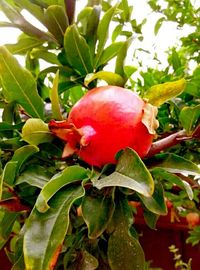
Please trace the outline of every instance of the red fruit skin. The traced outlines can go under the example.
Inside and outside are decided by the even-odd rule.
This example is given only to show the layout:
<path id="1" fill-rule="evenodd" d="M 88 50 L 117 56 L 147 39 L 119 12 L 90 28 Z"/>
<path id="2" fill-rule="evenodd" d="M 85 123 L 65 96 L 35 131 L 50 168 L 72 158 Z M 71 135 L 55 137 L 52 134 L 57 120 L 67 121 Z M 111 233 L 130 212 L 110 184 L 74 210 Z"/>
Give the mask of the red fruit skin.
<path id="1" fill-rule="evenodd" d="M 154 135 L 149 133 L 147 127 L 142 122 L 143 110 L 145 103 L 139 96 L 130 90 L 114 86 L 103 86 L 91 90 L 76 103 L 70 112 L 68 118 L 68 123 L 74 125 L 78 130 L 82 136 L 79 149 L 76 149 L 77 154 L 88 164 L 100 167 L 108 163 L 116 163 L 115 156 L 118 151 L 127 147 L 134 149 L 138 153 L 140 157 L 145 157 L 151 146 Z M 66 140 L 68 143 L 68 147 L 74 148 L 75 143 L 73 139 L 66 135 Z"/>

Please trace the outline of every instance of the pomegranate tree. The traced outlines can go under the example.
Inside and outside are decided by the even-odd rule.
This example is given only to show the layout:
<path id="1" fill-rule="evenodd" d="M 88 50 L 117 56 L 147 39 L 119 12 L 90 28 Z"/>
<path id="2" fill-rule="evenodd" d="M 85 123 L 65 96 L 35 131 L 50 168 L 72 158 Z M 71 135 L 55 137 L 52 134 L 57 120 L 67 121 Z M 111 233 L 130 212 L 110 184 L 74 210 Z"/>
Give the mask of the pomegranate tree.
<path id="1" fill-rule="evenodd" d="M 107 163 L 115 163 L 115 156 L 118 151 L 127 147 L 134 149 L 141 158 L 145 157 L 149 150 L 155 135 L 155 129 L 158 125 L 158 122 L 155 118 L 158 109 L 147 103 L 147 101 L 142 100 L 137 94 L 130 90 L 115 86 L 103 86 L 92 89 L 88 92 L 74 105 L 69 114 L 67 120 L 58 122 L 54 120 L 50 121 L 49 126 L 50 130 L 58 137 L 62 139 L 66 144 L 63 153 L 63 157 L 66 157 L 76 152 L 80 158 L 89 164 L 99 167 Z"/>

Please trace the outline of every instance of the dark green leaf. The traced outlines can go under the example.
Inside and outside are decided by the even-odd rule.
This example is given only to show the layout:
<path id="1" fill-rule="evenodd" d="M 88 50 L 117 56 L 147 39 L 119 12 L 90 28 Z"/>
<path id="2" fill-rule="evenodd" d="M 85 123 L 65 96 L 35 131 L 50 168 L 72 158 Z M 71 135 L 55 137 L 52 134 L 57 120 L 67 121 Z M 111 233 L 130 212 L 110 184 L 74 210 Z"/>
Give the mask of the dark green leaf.
<path id="1" fill-rule="evenodd" d="M 94 239 L 98 238 L 104 231 L 106 229 L 109 222 L 112 217 L 114 211 L 115 205 L 112 197 L 100 196 L 85 196 L 83 199 L 82 205 L 81 206 L 83 217 L 87 225 L 88 229 L 88 234 L 89 238 Z"/>
<path id="2" fill-rule="evenodd" d="M 185 173 L 191 175 L 199 176 L 200 174 L 200 168 L 195 164 L 189 160 L 186 159 L 182 157 L 172 153 L 166 153 L 164 154 L 160 154 L 155 157 L 155 160 L 154 167 L 158 167 L 165 168 L 168 172 L 175 173 L 180 173 L 184 174 Z"/>
<path id="3" fill-rule="evenodd" d="M 21 167 L 26 160 L 31 156 L 39 151 L 39 150 L 36 146 L 26 145 L 16 150 L 11 160 L 6 165 L 4 169 L 3 176 L 4 177 L 2 177 L 7 184 L 12 185 L 13 185 L 15 180 L 16 174 L 17 176 L 19 172 Z"/>
<path id="4" fill-rule="evenodd" d="M 80 270 L 94 270 L 98 268 L 98 260 L 93 256 L 85 250 L 84 250 L 82 254 L 83 255 L 83 259 Z"/>
<path id="5" fill-rule="evenodd" d="M 87 178 L 87 170 L 77 165 L 76 165 L 65 168 L 61 173 L 60 173 L 56 175 L 44 186 L 37 199 L 36 204 L 36 208 L 41 212 L 46 212 L 49 208 L 48 202 L 55 193 L 62 188 L 67 185 L 74 182 L 80 181 Z"/>
<path id="6" fill-rule="evenodd" d="M 16 180 L 15 184 L 17 185 L 23 183 L 27 183 L 32 186 L 38 187 L 38 188 L 42 189 L 45 184 L 50 180 L 51 176 L 51 174 L 47 171 L 46 171 L 44 167 L 37 165 L 33 165 L 31 166 L 30 166 L 22 173 L 20 175 Z"/>
<path id="7" fill-rule="evenodd" d="M 153 176 L 163 180 L 169 181 L 171 183 L 177 186 L 186 191 L 189 198 L 191 201 L 193 198 L 193 191 L 190 185 L 186 182 L 176 175 L 169 172 L 164 169 L 160 168 L 154 168 L 152 171 Z"/>
<path id="8" fill-rule="evenodd" d="M 85 39 L 80 35 L 76 26 L 77 25 L 73 25 L 68 27 L 66 32 L 65 35 L 64 42 L 64 46 L 66 54 L 67 59 L 70 65 L 82 75 L 85 75 L 92 72 L 93 70 L 92 65 L 92 61 L 89 47 L 87 44 Z"/>
<path id="9" fill-rule="evenodd" d="M 43 114 L 44 106 L 42 100 L 38 94 L 35 81 L 30 72 L 21 67 L 17 61 L 9 52 L 5 47 L 0 47 L 0 77 L 3 88 L 4 96 L 10 101 L 14 101 L 18 103 L 25 109 L 27 113 L 34 117 L 43 118 Z"/>
<path id="10" fill-rule="evenodd" d="M 0 212 L 1 216 L 0 214 L 0 249 L 2 249 L 8 240 L 12 231 L 13 226 L 19 214 L 18 213 L 8 212 Z"/>
<path id="11" fill-rule="evenodd" d="M 136 152 L 131 149 L 127 148 L 121 155 L 118 161 L 118 163 L 116 167 L 116 171 L 108 176 L 96 181 L 94 181 L 94 186 L 98 188 L 98 189 L 102 189 L 103 187 L 116 186 L 124 187 L 129 188 L 138 192 L 143 195 L 148 197 L 151 196 L 154 190 L 154 182 L 152 177 L 150 173 L 142 161 L 139 157 Z"/>
<path id="12" fill-rule="evenodd" d="M 61 247 L 68 229 L 69 223 L 69 212 L 72 205 L 76 200 L 84 196 L 84 189 L 80 186 L 69 186 L 61 191 L 57 192 L 50 202 L 50 208 L 47 212 L 43 213 L 38 212 L 35 207 L 27 220 L 26 225 L 26 229 L 24 237 L 24 257 L 25 261 L 26 269 L 33 270 L 47 270 L 52 269 L 52 261 L 55 255 Z"/>
<path id="13" fill-rule="evenodd" d="M 45 26 L 46 26 L 51 33 L 52 33 L 59 43 L 60 44 L 64 43 L 63 42 L 64 34 L 69 24 L 67 16 L 63 7 L 55 5 L 53 5 L 48 7 L 44 15 Z"/>
<path id="14" fill-rule="evenodd" d="M 157 184 L 156 183 L 154 192 L 152 196 L 153 197 L 146 197 L 142 195 L 139 194 L 138 196 L 140 197 L 143 203 L 148 210 L 158 215 L 165 215 L 167 214 L 167 210 L 164 198 L 164 192 L 163 188 L 161 184 Z"/>
<path id="15" fill-rule="evenodd" d="M 129 228 L 133 220 L 131 212 L 129 208 L 126 200 L 121 196 L 120 200 L 117 200 L 115 210 L 114 216 L 115 224 L 115 230 L 111 235 L 108 241 L 108 257 L 109 265 L 112 270 L 121 270 L 122 268 L 128 270 L 143 270 L 145 261 L 143 251 L 137 239 L 131 236 L 129 232 Z"/>
<path id="16" fill-rule="evenodd" d="M 156 229 L 156 224 L 159 217 L 159 215 L 149 211 L 146 209 L 144 209 L 143 216 L 144 214 L 144 219 L 147 225 L 152 229 Z"/>

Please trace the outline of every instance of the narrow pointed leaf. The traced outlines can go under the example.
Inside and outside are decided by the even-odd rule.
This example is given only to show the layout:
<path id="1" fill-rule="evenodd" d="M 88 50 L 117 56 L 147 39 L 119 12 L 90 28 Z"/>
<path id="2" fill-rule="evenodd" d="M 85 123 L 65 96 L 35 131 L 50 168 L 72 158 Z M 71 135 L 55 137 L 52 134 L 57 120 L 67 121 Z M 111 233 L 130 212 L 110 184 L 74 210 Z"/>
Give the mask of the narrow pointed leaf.
<path id="1" fill-rule="evenodd" d="M 39 213 L 35 207 L 27 220 L 26 225 L 26 229 L 24 237 L 24 245 L 23 245 L 25 265 L 27 270 L 47 270 L 51 269 L 52 264 L 52 260 L 60 247 L 61 247 L 65 237 L 69 224 L 69 212 L 72 205 L 76 200 L 84 196 L 84 190 L 82 186 L 71 186 L 61 191 L 57 192 L 50 202 L 50 209 L 45 213 Z"/>
<path id="2" fill-rule="evenodd" d="M 143 195 L 148 197 L 152 195 L 154 190 L 154 182 L 152 177 L 150 173 L 136 152 L 131 149 L 128 148 L 124 150 L 124 151 L 121 155 L 118 161 L 118 163 L 116 167 L 116 171 L 108 176 L 96 181 L 94 181 L 94 186 L 98 188 L 98 189 L 102 189 L 104 187 L 112 186 L 116 186 L 125 187 L 136 191 Z"/>
<path id="3" fill-rule="evenodd" d="M 55 77 L 53 81 L 53 86 L 50 93 L 50 98 L 52 106 L 52 113 L 53 119 L 57 120 L 61 120 L 63 119 L 62 116 L 60 109 L 59 99 L 58 90 L 59 74 L 59 70 L 58 70 Z"/>
<path id="4" fill-rule="evenodd" d="M 70 65 L 82 75 L 85 75 L 92 72 L 93 71 L 92 62 L 89 46 L 87 44 L 85 39 L 80 35 L 76 26 L 72 25 L 67 28 L 64 39 L 64 46 L 66 54 L 67 59 Z"/>
<path id="5" fill-rule="evenodd" d="M 118 54 L 124 43 L 125 42 L 115 42 L 117 43 L 113 43 L 109 46 L 103 51 L 101 56 L 98 62 L 97 64 L 96 62 L 96 67 L 98 67 L 102 65 L 107 64 L 107 62 L 113 58 Z"/>
<path id="6" fill-rule="evenodd" d="M 113 85 L 122 86 L 124 85 L 124 81 L 122 77 L 119 75 L 115 73 L 107 71 L 100 71 L 98 72 L 93 74 L 93 73 L 86 76 L 85 81 L 85 85 L 88 86 L 93 80 L 97 79 L 106 81 L 109 85 Z"/>
<path id="7" fill-rule="evenodd" d="M 155 106 L 159 106 L 161 105 L 172 98 L 173 98 L 181 94 L 185 88 L 186 84 L 186 83 L 185 79 L 181 79 L 173 82 L 168 82 L 161 84 L 155 85 L 148 89 L 145 93 L 144 98 L 148 99 L 148 102 Z"/>
<path id="8" fill-rule="evenodd" d="M 127 54 L 128 49 L 133 39 L 131 38 L 128 39 L 128 40 L 123 43 L 123 45 L 119 51 L 117 57 L 116 61 L 115 72 L 120 75 L 124 78 L 127 77 L 125 75 L 124 65 Z"/>
<path id="9" fill-rule="evenodd" d="M 94 196 L 85 196 L 84 198 L 81 206 L 82 212 L 83 217 L 87 225 L 88 229 L 88 234 L 89 238 L 94 239 L 98 238 L 104 231 L 106 229 L 109 222 L 112 217 L 114 211 L 115 205 L 112 197 L 98 196 L 92 197 Z"/>
<path id="10" fill-rule="evenodd" d="M 104 47 L 106 43 L 108 36 L 109 30 L 109 26 L 112 18 L 116 9 L 116 6 L 112 7 L 105 13 L 98 26 L 97 33 L 97 40 L 99 41 L 98 43 L 97 52 L 95 60 L 95 67 L 97 63 L 98 63 L 101 56 L 104 50 Z"/>
<path id="11" fill-rule="evenodd" d="M 159 167 L 163 168 L 169 172 L 174 173 L 178 173 L 187 174 L 191 175 L 198 176 L 200 175 L 200 168 L 194 163 L 182 157 L 172 153 L 167 153 L 163 154 L 160 154 L 155 157 L 154 158 L 155 164 L 154 162 L 154 167 Z"/>
<path id="12" fill-rule="evenodd" d="M 35 79 L 34 79 L 29 71 L 21 67 L 15 58 L 9 52 L 5 47 L 0 47 L 0 79 L 3 87 L 3 91 L 5 96 L 10 102 L 14 101 L 21 105 L 25 109 L 27 113 L 34 117 L 43 118 L 43 113 L 44 107 L 43 102 L 39 95 L 37 91 Z"/>
<path id="13" fill-rule="evenodd" d="M 23 127 L 22 132 L 22 139 L 28 143 L 34 145 L 36 145 L 47 142 L 51 142 L 53 138 L 52 134 L 49 129 L 47 124 L 45 123 L 40 119 L 35 118 L 31 118 L 29 119 L 28 119 Z"/>
<path id="14" fill-rule="evenodd" d="M 25 54 L 32 49 L 41 46 L 43 43 L 43 41 L 36 39 L 35 38 L 26 36 L 18 40 L 19 41 L 15 44 L 6 44 L 6 48 L 8 49 L 10 53 L 15 54 L 23 55 Z"/>
<path id="15" fill-rule="evenodd" d="M 60 174 L 54 176 L 43 188 L 37 199 L 36 204 L 36 208 L 41 212 L 45 212 L 47 211 L 49 207 L 48 202 L 53 195 L 59 190 L 65 186 L 71 183 L 75 182 L 80 181 L 87 178 L 87 170 L 84 168 L 76 165 L 65 168 Z"/>

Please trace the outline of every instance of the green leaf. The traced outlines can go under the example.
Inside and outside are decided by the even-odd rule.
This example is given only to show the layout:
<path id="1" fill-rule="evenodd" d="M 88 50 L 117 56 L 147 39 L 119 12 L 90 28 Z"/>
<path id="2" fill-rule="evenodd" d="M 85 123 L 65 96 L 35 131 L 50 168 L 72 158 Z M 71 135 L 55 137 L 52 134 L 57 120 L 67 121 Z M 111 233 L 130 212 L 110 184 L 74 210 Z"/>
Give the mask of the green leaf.
<path id="1" fill-rule="evenodd" d="M 112 197 L 104 196 L 100 196 L 94 195 L 96 196 L 85 196 L 83 199 L 81 207 L 84 220 L 87 225 L 88 229 L 88 237 L 91 239 L 95 239 L 99 237 L 105 230 L 112 217 L 115 207 L 115 205 Z"/>
<path id="2" fill-rule="evenodd" d="M 48 63 L 50 63 L 56 65 L 60 65 L 60 62 L 59 62 L 56 54 L 54 53 L 52 53 L 43 48 L 42 49 L 38 48 L 34 48 L 31 52 L 31 57 L 37 59 L 42 59 Z"/>
<path id="3" fill-rule="evenodd" d="M 187 174 L 191 175 L 198 176 L 200 175 L 200 168 L 194 163 L 182 157 L 172 153 L 166 153 L 162 154 L 159 154 L 154 157 L 154 162 L 155 162 L 153 167 L 155 168 L 156 167 L 163 168 L 169 172 L 174 173 L 178 173 Z"/>
<path id="4" fill-rule="evenodd" d="M 27 21 L 24 18 L 19 11 L 10 5 L 6 1 L 2 0 L 1 1 L 1 8 L 2 10 L 11 22 L 23 32 L 30 36 L 33 36 L 38 38 L 44 41 L 51 41 L 55 42 L 54 37 L 49 34 L 40 30 L 39 29 L 35 27 Z"/>
<path id="5" fill-rule="evenodd" d="M 128 270 L 143 270 L 145 262 L 144 255 L 143 251 L 137 239 L 130 235 L 129 230 L 130 222 L 127 220 L 130 218 L 132 223 L 133 218 L 130 216 L 127 203 L 122 197 L 121 199 L 116 202 L 114 217 L 116 222 L 115 223 L 115 230 L 111 235 L 108 241 L 108 260 L 111 270 L 121 270 L 122 268 Z"/>
<path id="6" fill-rule="evenodd" d="M 43 43 L 43 41 L 33 38 L 34 37 L 23 36 L 23 38 L 20 38 L 16 44 L 7 44 L 5 45 L 7 49 L 8 49 L 10 53 L 15 54 L 23 55 L 34 48 L 41 46 Z"/>
<path id="7" fill-rule="evenodd" d="M 74 182 L 80 181 L 87 178 L 87 170 L 84 168 L 77 165 L 76 165 L 65 168 L 61 173 L 57 174 L 44 186 L 37 199 L 36 203 L 36 207 L 38 211 L 42 212 L 46 212 L 49 208 L 48 202 L 55 193 L 62 188 L 67 185 Z"/>
<path id="8" fill-rule="evenodd" d="M 115 42 L 116 39 L 120 34 L 123 28 L 123 25 L 122 24 L 118 24 L 114 29 L 112 33 L 112 42 Z"/>
<path id="9" fill-rule="evenodd" d="M 91 12 L 87 18 L 86 38 L 88 45 L 89 45 L 92 56 L 94 56 L 96 47 L 97 35 L 97 31 L 100 17 L 101 11 L 101 5 L 94 5 Z"/>
<path id="10" fill-rule="evenodd" d="M 113 58 L 117 55 L 124 44 L 124 42 L 116 42 L 114 43 L 113 43 L 109 46 L 102 52 L 101 57 L 100 57 L 98 62 L 96 63 L 96 67 L 98 67 L 102 65 L 107 64 L 107 62 Z"/>
<path id="11" fill-rule="evenodd" d="M 53 86 L 50 93 L 50 98 L 52 106 L 52 112 L 53 118 L 57 120 L 61 120 L 63 119 L 62 116 L 60 109 L 62 108 L 60 108 L 59 99 L 58 90 L 59 74 L 59 70 L 58 70 L 55 77 L 53 81 Z"/>
<path id="12" fill-rule="evenodd" d="M 15 130 L 19 130 L 23 127 L 23 123 L 20 123 L 15 125 L 5 122 L 0 122 L 0 131 L 6 131 Z"/>
<path id="13" fill-rule="evenodd" d="M 42 189 L 45 184 L 50 180 L 51 176 L 51 174 L 47 171 L 46 171 L 44 167 L 37 165 L 31 165 L 33 166 L 29 166 L 26 170 L 21 173 L 19 177 L 17 177 L 15 184 L 17 185 L 23 183 L 27 183 L 32 186 L 38 187 L 38 188 Z"/>
<path id="14" fill-rule="evenodd" d="M 8 162 L 7 162 L 4 168 L 2 175 L 0 177 L 0 199 L 1 201 L 3 190 L 3 185 L 4 181 L 6 183 L 13 183 L 15 179 L 16 173 L 16 171 L 18 163 L 17 161 L 10 161 Z"/>
<path id="15" fill-rule="evenodd" d="M 64 34 L 69 24 L 67 16 L 63 7 L 61 6 L 56 5 L 52 5 L 48 7 L 44 14 L 44 17 L 45 25 L 51 33 L 52 33 L 59 43 L 59 44 L 63 44 L 63 42 Z"/>
<path id="16" fill-rule="evenodd" d="M 174 184 L 184 190 L 185 190 L 190 200 L 194 199 L 193 198 L 193 191 L 191 187 L 187 182 L 183 180 L 179 177 L 178 176 L 171 173 L 162 168 L 154 168 L 152 171 L 153 176 L 163 180 L 165 180 L 173 184 Z"/>
<path id="17" fill-rule="evenodd" d="M 136 152 L 129 148 L 128 148 L 123 151 L 123 152 L 119 158 L 116 168 L 116 171 L 108 176 L 105 177 L 95 181 L 93 183 L 96 188 L 101 189 L 105 187 L 113 186 L 117 186 L 129 188 L 136 191 L 141 194 L 148 197 L 152 195 L 154 190 L 154 182 L 152 177 L 150 173 Z"/>
<path id="18" fill-rule="evenodd" d="M 188 135 L 192 134 L 196 126 L 200 120 L 200 105 L 198 105 L 194 107 L 184 107 L 181 111 L 179 117 L 180 120 Z"/>
<path id="19" fill-rule="evenodd" d="M 145 209 L 145 206 L 144 209 L 144 213 L 143 211 L 144 219 L 146 223 L 149 227 L 149 228 L 154 229 L 156 229 L 156 224 L 158 220 L 160 215 L 154 213 L 149 211 L 150 210 Z"/>
<path id="20" fill-rule="evenodd" d="M 0 217 L 0 248 L 1 250 L 9 239 L 10 235 L 12 231 L 13 226 L 16 220 L 19 215 L 18 213 L 8 212 L 1 212 L 2 215 Z"/>
<path id="21" fill-rule="evenodd" d="M 108 36 L 109 30 L 109 26 L 113 16 L 116 9 L 116 6 L 115 6 L 113 7 L 112 7 L 105 13 L 98 26 L 97 33 L 97 38 L 98 42 L 97 53 L 95 59 L 95 68 L 97 63 L 98 63 L 101 56 L 104 50 L 104 47 L 106 43 Z"/>
<path id="22" fill-rule="evenodd" d="M 124 78 L 127 76 L 125 76 L 126 74 L 124 69 L 124 65 L 127 54 L 128 49 L 133 39 L 131 38 L 128 39 L 128 40 L 123 43 L 123 45 L 119 51 L 117 57 L 116 61 L 115 72 L 120 75 Z"/>
<path id="23" fill-rule="evenodd" d="M 98 265 L 98 260 L 88 252 L 85 249 L 82 253 L 83 257 L 83 260 L 81 266 L 80 265 L 81 269 L 79 270 L 93 270 L 97 269 L 99 264 Z"/>
<path id="24" fill-rule="evenodd" d="M 87 87 L 93 80 L 98 79 L 103 80 L 107 82 L 110 85 L 124 86 L 124 82 L 123 78 L 119 75 L 115 73 L 108 71 L 98 71 L 100 72 L 88 74 L 85 79 L 84 83 Z"/>
<path id="25" fill-rule="evenodd" d="M 44 22 L 44 16 L 43 9 L 39 6 L 33 3 L 33 1 L 27 0 L 18 0 L 17 2 L 17 6 L 18 4 L 22 9 L 26 9 L 28 11 L 36 18 L 42 23 Z"/>
<path id="26" fill-rule="evenodd" d="M 22 139 L 30 144 L 35 145 L 36 145 L 47 142 L 51 142 L 53 138 L 53 136 L 51 132 L 49 131 L 48 124 L 44 123 L 41 119 L 33 118 L 31 118 L 27 120 L 22 129 Z"/>
<path id="27" fill-rule="evenodd" d="M 34 117 L 43 118 L 43 114 L 44 106 L 42 100 L 38 94 L 35 81 L 30 72 L 21 67 L 15 58 L 9 52 L 3 45 L 0 49 L 0 79 L 3 87 L 3 91 L 6 98 L 10 101 L 14 101 L 18 103 L 25 109 L 27 113 Z"/>
<path id="28" fill-rule="evenodd" d="M 182 78 L 182 79 L 172 82 L 168 82 L 161 84 L 155 85 L 148 89 L 145 93 L 144 98 L 148 99 L 148 102 L 155 106 L 159 106 L 161 105 L 172 98 L 173 98 L 181 94 L 183 91 L 185 87 L 186 83 L 185 79 Z"/>
<path id="29" fill-rule="evenodd" d="M 71 90 L 69 90 L 70 92 L 69 97 L 70 95 L 70 101 L 71 101 L 73 105 L 84 95 L 84 93 L 83 89 L 81 85 L 76 85 L 78 86 L 75 86 L 69 89 Z"/>
<path id="30" fill-rule="evenodd" d="M 38 212 L 35 207 L 26 222 L 26 229 L 24 237 L 24 246 L 23 244 L 25 265 L 27 270 L 47 270 L 52 269 L 52 260 L 62 245 L 69 226 L 69 212 L 72 205 L 76 200 L 84 196 L 84 190 L 82 186 L 68 186 L 67 188 L 57 192 L 50 202 L 50 208 L 47 212 L 43 213 Z"/>
<path id="31" fill-rule="evenodd" d="M 75 69 L 82 75 L 85 75 L 92 72 L 93 71 L 92 62 L 89 46 L 87 44 L 85 39 L 80 35 L 76 26 L 77 25 L 72 25 L 67 28 L 64 39 L 64 46 L 66 54 L 67 59 L 70 65 Z"/>
<path id="32" fill-rule="evenodd" d="M 138 195 L 145 206 L 148 210 L 158 215 L 165 215 L 167 214 L 167 210 L 164 198 L 164 191 L 162 185 L 159 183 L 155 185 L 155 189 L 153 194 L 152 197 L 146 197 L 139 194 Z"/>
<path id="33" fill-rule="evenodd" d="M 159 31 L 161 26 L 162 26 L 163 21 L 167 20 L 164 18 L 166 17 L 162 17 L 158 19 L 154 27 L 154 34 L 157 35 Z"/>
<path id="34" fill-rule="evenodd" d="M 7 184 L 12 185 L 14 184 L 15 178 L 18 174 L 23 163 L 31 156 L 39 151 L 38 147 L 29 145 L 26 145 L 16 150 L 12 158 L 6 165 L 3 172 L 3 179 Z"/>

